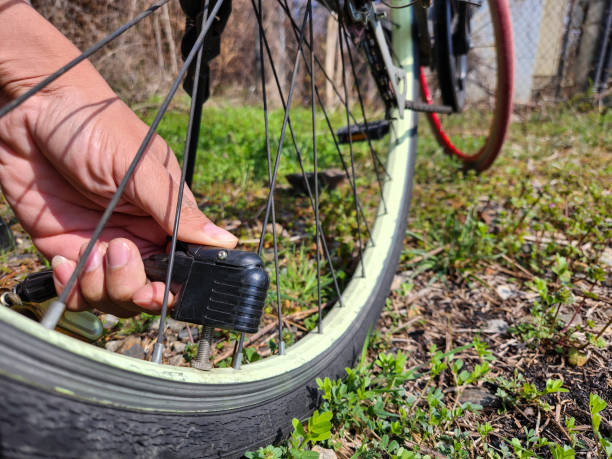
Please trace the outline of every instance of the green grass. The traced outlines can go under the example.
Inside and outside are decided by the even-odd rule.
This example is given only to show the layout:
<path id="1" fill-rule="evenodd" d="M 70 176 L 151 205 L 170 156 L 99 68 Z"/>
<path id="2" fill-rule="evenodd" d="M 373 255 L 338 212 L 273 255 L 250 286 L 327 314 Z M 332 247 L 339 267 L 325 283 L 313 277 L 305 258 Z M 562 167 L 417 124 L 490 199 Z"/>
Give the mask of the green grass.
<path id="1" fill-rule="evenodd" d="M 268 176 L 263 110 L 257 107 L 220 105 L 222 106 L 205 106 L 202 118 L 203 122 L 198 144 L 198 164 L 196 168 L 194 182 L 197 189 L 221 181 L 244 189 L 251 186 L 258 186 L 267 180 Z M 310 110 L 297 106 L 291 110 L 291 119 L 296 135 L 296 144 L 301 152 L 306 170 L 312 170 L 313 160 L 312 154 L 313 148 L 311 114 Z M 184 147 L 187 112 L 183 110 L 173 110 L 166 114 L 157 132 L 167 141 L 175 153 L 181 159 Z M 316 125 L 319 133 L 317 144 L 319 168 L 339 167 L 336 148 L 331 136 L 324 134 L 329 131 L 323 114 L 317 113 Z M 288 173 L 296 173 L 300 171 L 289 127 L 287 127 L 279 167 L 280 178 Z M 272 157 L 276 156 L 284 114 L 282 110 L 275 109 L 269 112 L 270 149 Z M 331 122 L 335 129 L 344 124 L 341 112 L 335 111 L 329 115 Z M 368 152 L 362 144 L 355 144 L 355 156 L 358 161 L 363 159 Z M 145 121 L 150 122 L 153 118 L 153 112 L 144 116 Z"/>
<path id="2" fill-rule="evenodd" d="M 476 273 L 497 264 L 528 279 L 530 288 L 538 293 L 539 299 L 534 305 L 534 322 L 516 325 L 517 333 L 526 340 L 539 342 L 543 337 L 566 347 L 583 346 L 587 342 L 575 342 L 572 327 L 562 327 L 555 321 L 561 305 L 579 308 L 585 297 L 596 299 L 602 288 L 606 267 L 600 259 L 612 238 L 612 203 L 611 112 L 601 115 L 594 110 L 583 112 L 570 106 L 554 108 L 547 112 L 528 116 L 525 122 L 514 124 L 503 153 L 491 170 L 480 176 L 460 172 L 451 159 L 442 157 L 430 136 L 424 135 L 420 138 L 421 160 L 417 168 L 416 187 L 409 234 L 402 261 L 406 266 L 414 259 L 437 249 L 441 251 L 419 263 L 417 270 L 431 270 L 441 277 L 454 276 L 468 283 L 478 281 Z"/>

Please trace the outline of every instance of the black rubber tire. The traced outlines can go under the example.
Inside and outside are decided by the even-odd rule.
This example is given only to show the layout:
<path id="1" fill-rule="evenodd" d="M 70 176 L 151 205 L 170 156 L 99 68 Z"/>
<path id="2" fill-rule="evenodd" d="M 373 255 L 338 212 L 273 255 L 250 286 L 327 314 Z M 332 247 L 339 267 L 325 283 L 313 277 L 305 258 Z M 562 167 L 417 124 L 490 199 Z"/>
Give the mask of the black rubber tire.
<path id="1" fill-rule="evenodd" d="M 445 130 L 442 121 L 444 116 L 436 113 L 427 113 L 427 117 L 433 133 L 436 139 L 445 152 L 460 159 L 466 169 L 472 169 L 478 172 L 482 172 L 491 166 L 501 151 L 509 128 L 513 105 L 514 71 L 514 49 L 511 14 L 508 0 L 486 0 L 491 13 L 491 22 L 494 32 L 496 48 L 496 84 L 495 107 L 488 131 L 486 140 L 481 147 L 471 151 L 464 151 Z M 453 83 L 455 76 L 453 63 L 448 53 L 452 52 L 449 35 L 445 35 L 449 30 L 443 18 L 447 13 L 448 0 L 437 0 L 433 5 L 437 8 L 434 15 L 439 17 L 436 25 L 440 30 L 434 31 L 447 38 L 436 41 L 436 54 L 447 57 L 436 59 L 436 76 L 439 80 L 441 92 L 448 91 L 444 99 L 448 98 L 448 104 L 453 105 Z M 430 99 L 428 84 L 422 68 L 421 70 L 420 81 L 423 99 L 429 104 L 436 103 Z"/>
<path id="2" fill-rule="evenodd" d="M 453 46 L 451 24 L 451 0 L 435 0 L 433 4 L 433 9 L 432 13 L 435 42 L 434 45 L 434 51 L 436 66 L 436 73 L 441 92 L 442 100 L 443 104 L 453 107 L 453 111 L 459 111 L 462 105 L 461 100 L 460 90 L 457 85 L 457 76 Z"/>

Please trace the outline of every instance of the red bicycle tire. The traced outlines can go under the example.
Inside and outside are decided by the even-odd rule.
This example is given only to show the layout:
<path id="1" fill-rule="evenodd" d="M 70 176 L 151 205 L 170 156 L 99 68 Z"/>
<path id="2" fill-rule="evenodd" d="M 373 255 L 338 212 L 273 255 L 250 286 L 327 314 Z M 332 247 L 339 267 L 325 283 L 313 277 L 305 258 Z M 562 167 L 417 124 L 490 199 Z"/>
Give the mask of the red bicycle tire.
<path id="1" fill-rule="evenodd" d="M 426 113 L 427 117 L 435 137 L 438 142 L 448 154 L 458 157 L 464 163 L 466 167 L 480 172 L 490 167 L 498 155 L 504 143 L 510 122 L 513 104 L 514 72 L 514 50 L 510 8 L 507 0 L 489 0 L 488 4 L 490 9 L 495 39 L 497 66 L 497 89 L 495 97 L 495 110 L 491 122 L 487 139 L 481 148 L 475 153 L 471 153 L 463 151 L 455 145 L 444 129 L 437 113 Z M 433 104 L 423 67 L 421 67 L 419 78 L 422 97 L 426 103 Z"/>

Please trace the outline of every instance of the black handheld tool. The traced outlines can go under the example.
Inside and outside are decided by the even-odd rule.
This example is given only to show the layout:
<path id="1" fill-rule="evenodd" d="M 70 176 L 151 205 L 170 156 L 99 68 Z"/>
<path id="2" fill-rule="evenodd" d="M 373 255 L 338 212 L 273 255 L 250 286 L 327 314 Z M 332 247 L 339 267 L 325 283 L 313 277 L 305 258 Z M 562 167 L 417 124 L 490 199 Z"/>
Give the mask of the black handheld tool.
<path id="1" fill-rule="evenodd" d="M 269 280 L 259 256 L 251 252 L 196 245 L 187 245 L 184 250 L 176 251 L 171 286 L 171 291 L 177 296 L 171 315 L 174 319 L 238 332 L 255 333 L 258 329 L 269 285 Z M 168 254 L 159 254 L 144 260 L 147 275 L 152 280 L 164 282 L 168 263 Z"/>
<path id="2" fill-rule="evenodd" d="M 176 252 L 171 285 L 171 291 L 176 297 L 171 316 L 177 320 L 238 332 L 255 333 L 258 329 L 269 285 L 269 279 L 264 269 L 262 260 L 255 253 L 237 250 L 232 250 L 215 247 L 182 244 L 181 250 Z M 56 296 L 51 269 L 29 275 L 14 291 L 23 301 L 36 302 L 43 302 Z M 154 281 L 165 281 L 168 262 L 168 254 L 157 254 L 143 260 L 148 278 Z"/>

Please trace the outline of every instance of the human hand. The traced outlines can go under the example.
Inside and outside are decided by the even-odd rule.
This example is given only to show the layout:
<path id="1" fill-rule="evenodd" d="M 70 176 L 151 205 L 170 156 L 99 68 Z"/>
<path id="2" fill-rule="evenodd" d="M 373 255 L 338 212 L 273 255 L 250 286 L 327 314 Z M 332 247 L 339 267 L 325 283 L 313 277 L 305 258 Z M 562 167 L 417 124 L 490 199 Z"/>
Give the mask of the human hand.
<path id="1" fill-rule="evenodd" d="M 84 62 L 52 84 L 46 91 L 33 97 L 0 120 L 0 182 L 6 198 L 36 247 L 52 261 L 56 290 L 62 291 L 94 229 L 131 162 L 148 128 L 116 95 L 89 62 Z M 132 315 L 142 310 L 156 311 L 160 309 L 163 295 L 163 283 L 147 283 L 141 257 L 164 251 L 174 220 L 180 174 L 178 163 L 172 151 L 157 135 L 152 141 L 92 253 L 67 303 L 68 309 L 77 310 L 95 307 L 120 316 Z M 51 25 L 37 15 L 28 19 L 34 36 L 30 40 L 42 39 L 51 50 L 39 50 L 58 62 L 40 64 L 43 71 L 28 75 L 24 70 L 17 78 L 8 78 L 0 58 L 0 106 L 23 92 L 76 55 L 78 51 Z M 192 193 L 185 188 L 178 237 L 184 242 L 233 248 L 238 240 L 231 234 L 216 226 L 200 212 Z M 15 8 L 31 8 L 17 1 L 17 5 L 0 12 L 0 30 L 7 13 L 31 15 L 30 11 L 18 12 Z"/>

